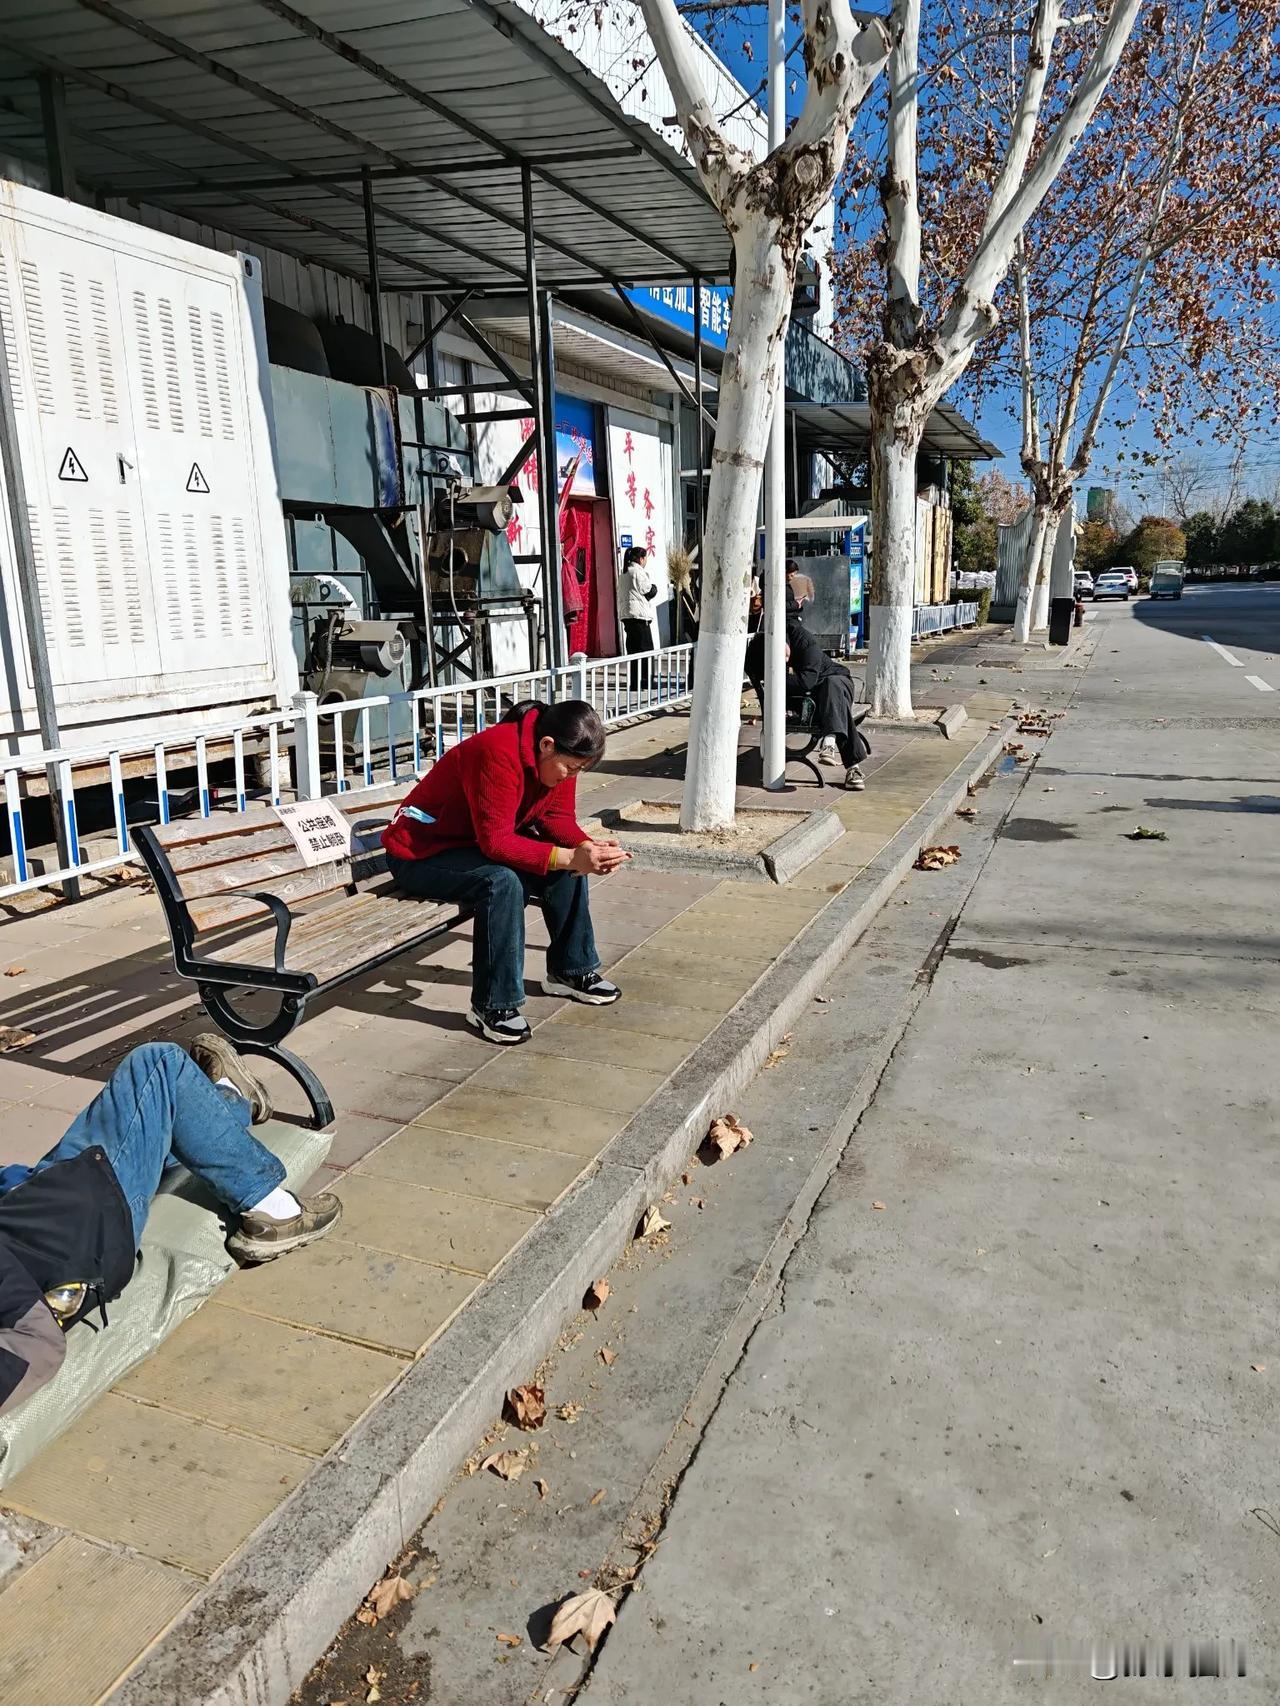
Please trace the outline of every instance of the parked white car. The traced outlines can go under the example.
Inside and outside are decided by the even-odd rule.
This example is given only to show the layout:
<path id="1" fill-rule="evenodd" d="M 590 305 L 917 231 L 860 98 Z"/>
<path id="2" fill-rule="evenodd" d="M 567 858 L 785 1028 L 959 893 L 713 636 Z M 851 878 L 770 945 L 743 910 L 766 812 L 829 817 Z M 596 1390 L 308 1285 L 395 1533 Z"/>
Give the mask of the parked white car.
<path id="1" fill-rule="evenodd" d="M 1139 579 L 1136 569 L 1131 566 L 1118 566 L 1110 572 L 1125 576 L 1129 586 L 1131 594 L 1137 595 L 1139 591 Z"/>
<path id="2" fill-rule="evenodd" d="M 1126 573 L 1122 570 L 1113 570 L 1098 576 L 1095 582 L 1092 597 L 1096 601 L 1108 598 L 1120 598 L 1127 602 L 1131 596 L 1131 589 Z"/>

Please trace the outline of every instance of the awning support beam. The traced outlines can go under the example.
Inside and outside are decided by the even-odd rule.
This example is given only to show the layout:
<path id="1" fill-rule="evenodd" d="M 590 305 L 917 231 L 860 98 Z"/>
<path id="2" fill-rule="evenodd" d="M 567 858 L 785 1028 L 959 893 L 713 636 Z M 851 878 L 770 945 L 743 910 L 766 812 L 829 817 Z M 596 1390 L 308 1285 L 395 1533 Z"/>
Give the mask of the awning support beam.
<path id="1" fill-rule="evenodd" d="M 421 339 L 405 357 L 406 364 L 411 366 L 414 360 L 434 346 L 435 340 L 467 303 L 475 296 L 476 292 L 472 289 L 465 292 L 462 296 L 447 304 L 446 312 L 430 326 Z M 432 396 L 447 394 L 433 384 L 431 388 Z"/>
<path id="2" fill-rule="evenodd" d="M 262 8 L 391 89 L 460 130 L 478 144 L 498 152 L 507 165 L 529 170 L 534 176 L 639 243 L 680 267 L 687 267 L 687 261 L 674 250 L 603 207 L 577 187 L 492 137 L 487 131 L 450 107 L 447 103 L 415 86 L 385 65 L 310 19 L 284 0 L 256 0 Z"/>
<path id="3" fill-rule="evenodd" d="M 71 143 L 65 108 L 65 83 L 60 75 L 46 71 L 38 77 L 45 154 L 52 193 L 69 200 L 77 200 L 77 188 Z"/>
<path id="4" fill-rule="evenodd" d="M 375 205 L 372 180 L 366 167 L 362 173 L 362 191 L 364 207 L 371 328 L 376 344 L 381 387 L 385 389 L 388 385 L 387 353 L 383 329 L 381 294 L 379 279 Z"/>
<path id="5" fill-rule="evenodd" d="M 639 311 L 631 301 L 622 285 L 614 279 L 611 284 L 612 290 L 624 307 L 640 334 L 653 349 L 667 369 L 679 391 L 697 409 L 700 419 L 715 429 L 715 418 L 702 403 L 700 397 L 696 397 L 676 368 L 667 353 L 657 341 Z"/>

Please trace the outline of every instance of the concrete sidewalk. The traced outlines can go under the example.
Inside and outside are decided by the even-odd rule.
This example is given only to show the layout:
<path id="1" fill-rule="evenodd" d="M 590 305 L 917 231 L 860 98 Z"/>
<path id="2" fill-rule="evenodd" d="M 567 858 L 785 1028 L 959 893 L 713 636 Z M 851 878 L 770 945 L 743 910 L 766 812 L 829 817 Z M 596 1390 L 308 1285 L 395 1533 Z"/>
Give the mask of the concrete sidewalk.
<path id="1" fill-rule="evenodd" d="M 738 1048 L 730 1015 L 810 925 L 885 854 L 931 799 L 963 777 L 1009 698 L 980 692 L 969 699 L 970 721 L 951 742 L 933 730 L 877 735 L 865 795 L 800 787 L 787 797 L 742 790 L 743 805 L 830 806 L 846 829 L 841 839 L 787 887 L 636 870 L 594 888 L 593 911 L 605 961 L 626 988 L 624 1005 L 606 1013 L 533 997 L 527 1010 L 536 1037 L 516 1058 L 493 1051 L 465 1027 L 470 943 L 461 932 L 346 989 L 298 1033 L 297 1050 L 322 1072 L 339 1112 L 321 1183 L 337 1186 L 346 1208 L 339 1235 L 297 1259 L 238 1275 L 9 1486 L 0 1499 L 12 1532 L 0 1595 L 7 1636 L 0 1662 L 0 1690 L 82 1706 L 103 1698 L 178 1618 L 151 1693 L 145 1666 L 129 1697 L 176 1703 L 163 1663 L 186 1639 L 208 1585 L 425 1355 L 443 1372 L 486 1357 L 471 1321 L 487 1280 L 560 1212 L 568 1233 L 575 1191 L 649 1103 L 680 1127 L 697 1098 L 678 1074 L 683 1062 L 722 1032 Z M 43 1154 L 131 1046 L 159 1036 L 186 1040 L 202 1024 L 189 987 L 171 973 L 156 899 L 136 886 L 0 926 L 0 1024 L 34 1030 L 36 1044 L 0 1059 L 1 1163 Z M 667 715 L 613 736 L 605 764 L 584 786 L 583 810 L 678 794 L 685 719 Z M 384 1559 L 398 1550 L 399 1532 L 387 1534 Z"/>

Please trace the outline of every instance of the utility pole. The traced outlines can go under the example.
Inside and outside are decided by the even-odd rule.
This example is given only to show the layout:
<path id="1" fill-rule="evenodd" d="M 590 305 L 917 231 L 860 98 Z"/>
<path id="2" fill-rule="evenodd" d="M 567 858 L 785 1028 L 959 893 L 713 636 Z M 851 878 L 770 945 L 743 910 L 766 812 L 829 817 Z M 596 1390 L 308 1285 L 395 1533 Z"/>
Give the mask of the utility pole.
<path id="1" fill-rule="evenodd" d="M 779 369 L 765 472 L 765 552 L 762 580 L 765 634 L 764 702 L 761 738 L 763 784 L 766 789 L 779 790 L 785 786 L 785 528 L 785 347 L 778 350 Z M 786 129 L 785 99 L 786 79 L 786 13 L 784 0 L 768 0 L 768 146 L 771 151 L 784 142 Z"/>

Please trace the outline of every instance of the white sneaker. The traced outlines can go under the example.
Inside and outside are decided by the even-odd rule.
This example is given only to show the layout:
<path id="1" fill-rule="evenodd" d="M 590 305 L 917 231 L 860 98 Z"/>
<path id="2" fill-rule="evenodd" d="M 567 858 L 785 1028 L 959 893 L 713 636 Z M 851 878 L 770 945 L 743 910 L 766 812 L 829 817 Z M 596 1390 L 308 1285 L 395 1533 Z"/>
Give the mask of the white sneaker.
<path id="1" fill-rule="evenodd" d="M 834 738 L 828 737 L 819 742 L 814 755 L 817 763 L 836 767 L 840 762 L 839 756 Z"/>
<path id="2" fill-rule="evenodd" d="M 863 791 L 866 786 L 866 780 L 859 766 L 855 764 L 849 767 L 845 774 L 844 784 L 845 788 L 852 791 Z"/>

